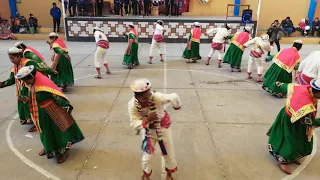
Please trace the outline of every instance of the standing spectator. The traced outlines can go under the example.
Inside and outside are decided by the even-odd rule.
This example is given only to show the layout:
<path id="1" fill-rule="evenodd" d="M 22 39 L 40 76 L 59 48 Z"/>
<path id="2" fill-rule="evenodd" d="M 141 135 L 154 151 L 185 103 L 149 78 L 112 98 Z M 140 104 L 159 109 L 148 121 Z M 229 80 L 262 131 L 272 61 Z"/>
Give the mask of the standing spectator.
<path id="1" fill-rule="evenodd" d="M 123 0 L 125 12 L 127 17 L 130 13 L 131 15 L 131 0 Z"/>
<path id="2" fill-rule="evenodd" d="M 173 0 L 172 3 L 174 4 L 171 5 L 172 7 L 173 12 L 172 13 L 173 16 L 179 16 L 179 1 L 177 0 Z"/>
<path id="3" fill-rule="evenodd" d="M 279 42 L 281 38 L 281 34 L 280 33 L 281 29 L 279 23 L 279 21 L 277 20 L 275 20 L 268 29 L 267 35 L 268 34 L 270 38 L 269 40 L 271 45 L 273 45 L 275 43 L 277 47 L 278 53 L 280 50 L 280 42 Z M 270 56 L 270 52 L 268 52 L 268 56 Z"/>
<path id="4" fill-rule="evenodd" d="M 149 16 L 149 12 L 150 2 L 152 0 L 143 0 L 144 13 L 143 16 Z"/>
<path id="5" fill-rule="evenodd" d="M 285 36 L 289 37 L 292 33 L 294 29 L 293 24 L 290 18 L 290 17 L 285 18 L 287 19 L 282 20 L 281 24 L 283 33 L 285 34 Z"/>
<path id="6" fill-rule="evenodd" d="M 68 8 L 69 12 L 69 16 L 73 17 L 76 13 L 76 9 L 77 1 L 75 0 L 69 0 L 69 4 Z"/>
<path id="7" fill-rule="evenodd" d="M 59 33 L 60 23 L 61 16 L 61 12 L 60 7 L 59 9 L 56 5 L 56 3 L 51 4 L 53 5 L 53 6 L 50 11 L 50 15 L 52 16 L 53 20 L 54 30 L 52 31 L 57 32 Z"/>
<path id="8" fill-rule="evenodd" d="M 138 0 L 131 0 L 132 9 L 133 11 L 133 15 L 136 16 L 138 15 L 138 9 L 139 3 L 138 5 Z M 140 8 L 139 9 L 140 11 Z"/>
<path id="9" fill-rule="evenodd" d="M 314 33 L 317 32 L 317 36 L 320 37 L 320 22 L 318 17 L 316 18 L 315 19 L 312 23 L 312 27 L 311 36 L 314 36 Z"/>
<path id="10" fill-rule="evenodd" d="M 103 16 L 102 12 L 103 8 L 103 5 L 104 1 L 102 0 L 96 0 L 97 6 L 97 15 L 99 16 Z"/>
<path id="11" fill-rule="evenodd" d="M 115 16 L 121 16 L 119 15 L 123 16 L 123 8 L 122 10 L 123 5 L 122 0 L 114 0 L 114 4 Z"/>
<path id="12" fill-rule="evenodd" d="M 33 33 L 31 31 L 33 30 L 36 34 L 37 31 L 38 23 L 38 19 L 36 17 L 35 18 L 33 14 L 30 14 L 29 21 L 30 32 Z"/>

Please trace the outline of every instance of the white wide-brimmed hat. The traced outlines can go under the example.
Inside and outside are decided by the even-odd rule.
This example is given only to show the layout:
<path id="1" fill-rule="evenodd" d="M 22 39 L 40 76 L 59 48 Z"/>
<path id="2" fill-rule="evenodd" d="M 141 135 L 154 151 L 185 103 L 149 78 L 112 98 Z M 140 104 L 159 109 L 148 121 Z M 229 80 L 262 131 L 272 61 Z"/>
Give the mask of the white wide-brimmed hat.
<path id="1" fill-rule="evenodd" d="M 16 42 L 14 45 L 14 47 L 17 47 L 21 45 L 22 44 L 24 43 L 21 41 L 20 42 Z"/>
<path id="2" fill-rule="evenodd" d="M 232 29 L 232 25 L 230 24 L 226 24 L 227 27 L 231 29 Z"/>
<path id="3" fill-rule="evenodd" d="M 194 26 L 200 26 L 200 23 L 198 22 L 194 22 Z"/>
<path id="4" fill-rule="evenodd" d="M 295 40 L 294 43 L 301 44 L 303 44 L 303 41 L 301 40 Z"/>
<path id="5" fill-rule="evenodd" d="M 262 34 L 261 37 L 262 40 L 268 41 L 269 39 L 269 35 L 267 34 Z"/>
<path id="6" fill-rule="evenodd" d="M 312 87 L 312 88 L 320 91 L 320 79 L 313 79 L 310 83 L 310 84 Z"/>
<path id="7" fill-rule="evenodd" d="M 249 26 L 245 26 L 245 28 L 244 29 L 248 31 L 251 31 L 252 28 Z"/>
<path id="8" fill-rule="evenodd" d="M 161 24 L 165 23 L 161 20 L 157 20 L 157 23 L 163 23 Z"/>
<path id="9" fill-rule="evenodd" d="M 131 90 L 135 92 L 144 92 L 150 89 L 151 87 L 151 83 L 148 79 L 142 78 L 138 79 L 137 79 L 132 82 L 130 86 Z"/>
<path id="10" fill-rule="evenodd" d="M 32 65 L 28 66 L 25 66 L 21 68 L 20 69 L 16 75 L 15 78 L 17 79 L 21 79 L 27 76 L 32 73 L 33 69 L 34 71 L 34 66 Z"/>
<path id="11" fill-rule="evenodd" d="M 51 32 L 49 35 L 49 37 L 58 37 L 58 34 L 54 32 Z"/>
<path id="12" fill-rule="evenodd" d="M 102 30 L 98 27 L 94 27 L 94 30 L 99 31 L 100 31 Z"/>
<path id="13" fill-rule="evenodd" d="M 8 54 L 15 54 L 23 52 L 21 51 L 23 50 L 16 48 L 18 47 L 12 47 L 8 50 Z"/>

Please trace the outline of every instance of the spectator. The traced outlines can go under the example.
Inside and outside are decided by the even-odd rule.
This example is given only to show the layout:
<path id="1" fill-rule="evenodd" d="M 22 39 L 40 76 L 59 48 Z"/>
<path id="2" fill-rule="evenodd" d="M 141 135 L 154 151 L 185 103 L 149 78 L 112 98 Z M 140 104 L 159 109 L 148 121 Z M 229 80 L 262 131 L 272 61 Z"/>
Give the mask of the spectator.
<path id="1" fill-rule="evenodd" d="M 50 11 L 50 15 L 52 16 L 53 20 L 53 24 L 54 28 L 53 32 L 55 32 L 59 33 L 60 23 L 61 16 L 61 12 L 60 7 L 59 9 L 56 5 L 56 3 L 51 4 L 53 5 L 53 6 Z"/>
<path id="2" fill-rule="evenodd" d="M 312 27 L 311 36 L 314 36 L 314 33 L 317 32 L 317 37 L 320 37 L 320 22 L 318 17 L 316 18 L 315 19 L 312 23 Z"/>
<path id="3" fill-rule="evenodd" d="M 284 35 L 289 37 L 292 33 L 294 29 L 293 24 L 290 18 L 290 17 L 285 18 L 287 19 L 282 20 L 281 24 L 283 33 L 286 34 Z"/>
<path id="4" fill-rule="evenodd" d="M 3 20 L 1 16 L 1 12 L 0 14 L 0 24 L 2 24 Z"/>
<path id="5" fill-rule="evenodd" d="M 119 15 L 123 16 L 123 8 L 122 10 L 123 5 L 122 0 L 114 0 L 114 6 L 115 16 L 121 16 Z"/>
<path id="6" fill-rule="evenodd" d="M 10 24 L 7 19 L 2 19 L 3 22 L 0 25 L 0 39 L 5 40 L 11 39 L 15 40 L 16 39 L 13 34 L 11 30 Z"/>
<path id="7" fill-rule="evenodd" d="M 73 17 L 76 13 L 76 11 L 77 1 L 75 0 L 69 0 L 69 7 L 68 8 L 69 12 L 69 16 Z"/>
<path id="8" fill-rule="evenodd" d="M 29 32 L 33 34 L 34 31 L 36 34 L 38 25 L 38 19 L 36 17 L 35 18 L 33 14 L 30 14 L 29 20 L 29 24 L 30 30 Z"/>
<path id="9" fill-rule="evenodd" d="M 309 18 L 305 18 L 307 19 L 302 19 L 300 23 L 298 24 L 299 26 L 299 31 L 300 31 L 302 36 L 308 36 L 310 29 L 310 25 Z"/>
<path id="10" fill-rule="evenodd" d="M 23 16 L 21 16 L 20 19 L 20 26 L 19 33 L 26 33 L 28 30 L 28 24 L 27 19 Z"/>
<path id="11" fill-rule="evenodd" d="M 275 43 L 277 47 L 278 53 L 280 50 L 280 45 L 279 41 L 281 40 L 281 36 L 280 32 L 281 30 L 280 25 L 278 20 L 275 20 L 271 25 L 268 30 L 267 34 L 268 34 L 270 38 L 269 40 L 271 45 L 273 45 Z M 270 52 L 268 52 L 268 56 L 270 56 Z"/>

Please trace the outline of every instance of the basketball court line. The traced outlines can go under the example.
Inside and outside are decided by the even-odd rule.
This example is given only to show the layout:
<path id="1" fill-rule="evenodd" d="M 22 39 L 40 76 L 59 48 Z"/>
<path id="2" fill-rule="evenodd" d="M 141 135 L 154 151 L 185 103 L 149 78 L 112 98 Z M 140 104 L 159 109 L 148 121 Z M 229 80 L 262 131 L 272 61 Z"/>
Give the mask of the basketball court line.
<path id="1" fill-rule="evenodd" d="M 14 120 L 18 119 L 18 114 L 14 116 L 14 117 L 9 124 L 6 130 L 6 135 L 7 143 L 11 151 L 22 161 L 30 167 L 34 169 L 46 177 L 50 179 L 57 180 L 61 180 L 60 178 L 52 174 L 36 164 L 27 158 L 15 148 L 14 144 L 13 144 L 10 131 Z M 293 173 L 279 180 L 291 180 L 300 174 L 307 166 L 311 161 L 316 153 L 317 149 L 317 139 L 315 131 L 314 134 L 313 139 L 314 137 L 313 146 L 313 151 Z M 237 77 L 211 72 L 201 71 L 197 70 L 179 69 L 168 69 L 166 68 L 167 71 L 185 71 L 202 73 L 209 74 L 236 79 L 240 79 L 246 82 L 258 85 L 260 86 L 260 84 L 244 79 Z M 76 81 L 90 77 L 92 77 L 96 75 L 97 74 L 92 74 L 94 75 L 89 75 L 77 78 L 74 80 Z M 149 71 L 156 70 L 164 70 L 162 69 L 132 69 L 132 71 L 141 70 Z M 117 71 L 113 71 L 116 72 L 120 72 L 129 71 L 127 70 L 121 70 Z M 163 81 L 166 82 L 166 80 Z"/>

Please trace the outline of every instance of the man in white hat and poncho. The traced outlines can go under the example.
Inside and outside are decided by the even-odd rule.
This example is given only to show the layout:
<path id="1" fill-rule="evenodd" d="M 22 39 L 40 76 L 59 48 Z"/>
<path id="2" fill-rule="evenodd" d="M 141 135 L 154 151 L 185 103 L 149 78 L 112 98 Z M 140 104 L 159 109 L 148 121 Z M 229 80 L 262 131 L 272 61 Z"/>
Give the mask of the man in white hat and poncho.
<path id="1" fill-rule="evenodd" d="M 149 58 L 148 64 L 152 64 L 153 54 L 154 50 L 157 49 L 161 59 L 160 60 L 161 62 L 165 61 L 163 60 L 164 48 L 164 41 L 163 43 L 164 35 L 165 31 L 166 31 L 163 26 L 163 22 L 162 20 L 158 20 L 156 26 L 155 31 L 153 36 L 151 45 L 150 49 Z"/>
<path id="2" fill-rule="evenodd" d="M 194 29 L 193 27 L 190 34 L 188 37 L 188 41 L 187 46 L 184 51 L 182 57 L 186 59 L 187 59 L 186 63 L 197 63 L 197 59 L 198 60 L 202 59 L 200 55 L 200 46 L 201 30 L 201 26 L 199 22 L 194 22 Z"/>
<path id="3" fill-rule="evenodd" d="M 233 35 L 231 42 L 231 44 L 227 51 L 225 56 L 223 62 L 226 63 L 230 64 L 231 72 L 234 72 L 234 68 L 235 69 L 239 72 L 241 72 L 241 68 L 242 56 L 245 49 L 245 48 L 244 44 L 248 41 L 249 41 L 251 37 L 250 35 L 251 27 L 247 26 L 246 25 L 243 32 L 238 32 Z"/>
<path id="4" fill-rule="evenodd" d="M 143 174 L 142 179 L 145 180 L 149 180 L 152 172 L 152 163 L 151 163 L 156 144 L 158 143 L 160 147 L 164 160 L 164 164 L 167 174 L 167 180 L 173 180 L 172 173 L 177 172 L 177 164 L 176 162 L 170 125 L 171 125 L 170 117 L 166 110 L 166 105 L 171 104 L 175 110 L 179 110 L 182 105 L 179 96 L 175 93 L 170 94 L 166 94 L 158 92 L 154 93 L 150 90 L 151 86 L 151 82 L 146 79 L 142 78 L 136 80 L 132 82 L 130 87 L 134 94 L 134 98 L 131 99 L 128 104 L 128 110 L 130 118 L 130 125 L 137 131 L 142 129 L 142 137 L 143 135 L 142 148 L 143 152 L 142 163 Z"/>
<path id="5" fill-rule="evenodd" d="M 109 48 L 109 42 L 106 35 L 97 27 L 95 27 L 94 30 L 93 30 L 97 48 L 95 54 L 94 60 L 94 64 L 98 74 L 95 78 L 98 79 L 102 79 L 101 72 L 101 64 L 103 64 L 107 71 L 106 73 L 108 74 L 112 73 L 111 72 L 109 68 L 106 56 L 107 55 L 107 51 Z"/>
<path id="6" fill-rule="evenodd" d="M 218 68 L 221 68 L 221 64 L 225 51 L 225 46 L 226 40 L 231 38 L 229 30 L 231 29 L 231 25 L 229 24 L 225 24 L 225 26 L 221 28 L 217 28 L 211 29 L 206 32 L 208 34 L 212 33 L 216 33 L 213 39 L 212 40 L 210 54 L 209 52 L 208 58 L 205 64 L 208 65 L 209 65 L 209 61 L 210 61 L 212 56 L 216 51 L 218 55 Z"/>
<path id="7" fill-rule="evenodd" d="M 247 71 L 248 77 L 248 79 L 252 79 L 252 75 L 251 77 L 253 65 L 255 63 L 257 70 L 257 74 L 258 76 L 256 81 L 258 82 L 262 82 L 263 80 L 262 81 L 263 66 L 264 56 L 265 52 L 269 52 L 271 51 L 271 47 L 269 41 L 269 35 L 265 34 L 264 34 L 260 36 L 262 37 L 256 37 L 251 40 L 250 40 L 244 44 L 245 47 L 252 46 L 251 50 L 249 54 L 248 67 Z"/>

